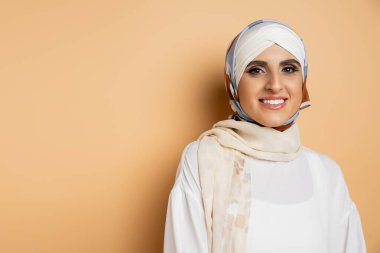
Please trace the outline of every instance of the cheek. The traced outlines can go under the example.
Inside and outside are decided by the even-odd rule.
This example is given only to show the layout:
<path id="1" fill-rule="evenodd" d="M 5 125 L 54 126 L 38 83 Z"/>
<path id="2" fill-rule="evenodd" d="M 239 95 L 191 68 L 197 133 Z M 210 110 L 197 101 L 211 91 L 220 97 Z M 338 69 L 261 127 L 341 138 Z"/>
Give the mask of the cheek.
<path id="1" fill-rule="evenodd" d="M 298 88 L 293 90 L 291 95 L 292 99 L 292 106 L 291 106 L 294 110 L 300 106 L 302 102 L 302 87 L 298 87 Z"/>
<path id="2" fill-rule="evenodd" d="M 301 83 L 297 90 L 297 92 L 298 96 L 297 96 L 301 102 L 303 95 L 303 87 Z"/>
<path id="3" fill-rule="evenodd" d="M 253 85 L 248 85 L 241 88 L 239 95 L 239 99 L 241 104 L 252 104 L 256 102 L 257 100 L 258 95 L 258 91 L 256 87 Z"/>
<path id="4" fill-rule="evenodd" d="M 242 78 L 239 84 L 238 91 L 238 95 L 240 99 L 240 101 L 244 100 L 247 101 L 245 102 L 254 100 L 258 95 L 259 91 L 258 88 L 259 86 L 257 82 L 248 78 Z"/>
<path id="5" fill-rule="evenodd" d="M 289 85 L 288 86 L 288 91 L 290 95 L 294 100 L 301 101 L 302 99 L 303 90 L 302 83 L 300 82 L 294 82 L 293 84 Z"/>

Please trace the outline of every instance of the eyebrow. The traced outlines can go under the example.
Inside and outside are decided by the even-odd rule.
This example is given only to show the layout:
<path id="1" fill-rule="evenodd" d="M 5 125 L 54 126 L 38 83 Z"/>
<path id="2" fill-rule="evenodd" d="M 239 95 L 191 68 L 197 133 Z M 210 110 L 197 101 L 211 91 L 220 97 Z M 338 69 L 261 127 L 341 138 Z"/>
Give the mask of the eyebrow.
<path id="1" fill-rule="evenodd" d="M 301 65 L 297 60 L 293 59 L 288 59 L 283 61 L 282 62 L 281 60 L 280 65 L 284 65 L 293 63 L 299 66 L 300 68 L 301 66 Z M 251 61 L 247 66 L 247 67 L 254 64 L 259 65 L 266 66 L 268 65 L 266 61 L 254 60 L 255 61 Z"/>

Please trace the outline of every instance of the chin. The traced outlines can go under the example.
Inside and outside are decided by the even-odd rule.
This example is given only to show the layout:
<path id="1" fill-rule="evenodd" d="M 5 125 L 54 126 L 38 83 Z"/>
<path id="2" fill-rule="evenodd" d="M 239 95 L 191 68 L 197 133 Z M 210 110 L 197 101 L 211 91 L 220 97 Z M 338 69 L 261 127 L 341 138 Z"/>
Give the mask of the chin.
<path id="1" fill-rule="evenodd" d="M 288 110 L 276 111 L 252 111 L 248 113 L 249 118 L 250 117 L 262 125 L 268 127 L 280 127 L 294 114 L 291 114 Z"/>
<path id="2" fill-rule="evenodd" d="M 275 127 L 279 127 L 282 126 L 285 122 L 285 121 L 281 123 L 264 124 L 263 125 L 267 127 L 273 127 L 271 128 Z"/>
<path id="3" fill-rule="evenodd" d="M 259 123 L 267 127 L 281 127 L 293 114 L 287 111 L 269 112 L 265 111 L 263 112 L 251 113 L 249 116 L 253 119 L 254 119 Z"/>
<path id="4" fill-rule="evenodd" d="M 257 121 L 261 124 L 267 127 L 279 127 L 283 125 L 287 120 L 288 119 L 277 119 L 275 120 L 269 120 Z"/>

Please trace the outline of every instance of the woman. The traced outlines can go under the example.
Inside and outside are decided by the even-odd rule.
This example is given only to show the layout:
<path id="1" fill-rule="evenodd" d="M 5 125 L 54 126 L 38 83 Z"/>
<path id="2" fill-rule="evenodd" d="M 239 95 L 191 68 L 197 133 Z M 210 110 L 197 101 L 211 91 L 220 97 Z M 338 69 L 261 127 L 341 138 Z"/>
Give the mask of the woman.
<path id="1" fill-rule="evenodd" d="M 275 253 L 366 253 L 366 248 L 359 213 L 355 204 L 351 198 L 340 167 L 333 159 L 328 156 L 301 145 L 298 126 L 295 120 L 299 115 L 300 110 L 311 105 L 306 87 L 307 67 L 306 51 L 302 40 L 289 26 L 279 21 L 266 19 L 253 22 L 235 37 L 227 51 L 225 72 L 226 88 L 230 98 L 230 104 L 234 112 L 228 119 L 217 122 L 211 129 L 201 134 L 199 138 L 186 146 L 177 171 L 175 184 L 170 194 L 165 229 L 164 253 L 259 253 L 268 252 Z"/>

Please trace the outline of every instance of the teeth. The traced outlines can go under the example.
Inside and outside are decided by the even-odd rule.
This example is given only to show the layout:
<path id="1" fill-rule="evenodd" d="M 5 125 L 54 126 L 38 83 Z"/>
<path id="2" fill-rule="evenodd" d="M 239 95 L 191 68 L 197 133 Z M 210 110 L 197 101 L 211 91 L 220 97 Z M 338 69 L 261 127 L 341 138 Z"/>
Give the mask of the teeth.
<path id="1" fill-rule="evenodd" d="M 284 103 L 285 100 L 284 99 L 281 99 L 277 100 L 263 100 L 264 103 L 269 104 L 279 104 Z"/>

